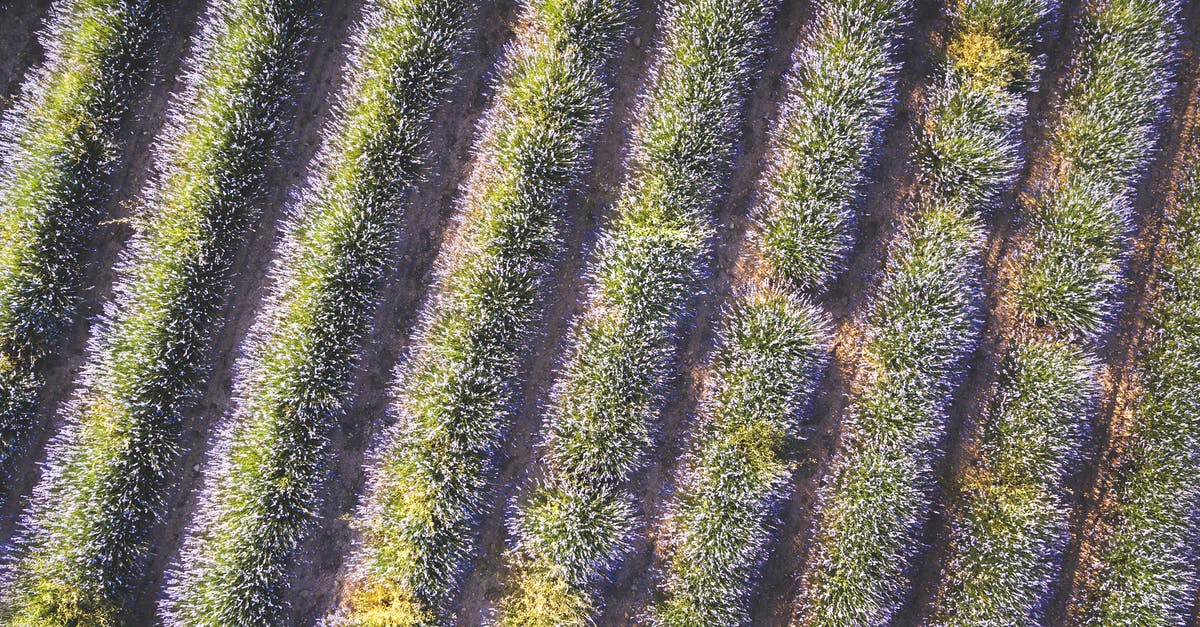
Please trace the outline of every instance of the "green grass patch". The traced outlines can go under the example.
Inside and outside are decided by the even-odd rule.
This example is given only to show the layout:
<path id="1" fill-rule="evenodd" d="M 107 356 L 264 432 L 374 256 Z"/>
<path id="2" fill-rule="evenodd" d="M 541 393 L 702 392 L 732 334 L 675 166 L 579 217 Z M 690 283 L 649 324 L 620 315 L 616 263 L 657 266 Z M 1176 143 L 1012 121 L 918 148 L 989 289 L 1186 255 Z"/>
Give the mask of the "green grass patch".
<path id="1" fill-rule="evenodd" d="M 945 413 L 962 372 L 962 364 L 978 337 L 980 253 L 986 236 L 982 215 L 1010 183 L 1021 163 L 1017 134 L 1025 112 L 1025 99 L 1039 71 L 1034 49 L 1054 8 L 1053 3 L 1018 0 L 970 0 L 955 3 L 943 57 L 930 89 L 916 137 L 916 167 L 919 178 L 918 195 L 901 223 L 862 324 L 860 373 L 842 422 L 842 441 L 819 493 L 813 550 L 803 579 L 796 623 L 807 627 L 886 624 L 908 596 L 909 563 L 920 548 L 920 531 L 929 517 L 934 488 L 934 464 L 945 429 Z"/>
<path id="2" fill-rule="evenodd" d="M 104 211 L 105 180 L 117 161 L 117 130 L 146 75 L 161 8 L 161 2 L 125 0 L 61 0 L 55 3 L 40 40 L 47 60 L 31 74 L 0 124 L 0 271 L 0 476 L 7 476 L 12 460 L 23 453 L 37 421 L 37 399 L 44 384 L 38 366 L 56 350 L 76 308 L 83 277 L 83 263 L 90 240 Z"/>
<path id="3" fill-rule="evenodd" d="M 304 48 L 310 8 L 302 1 L 223 0 L 210 5 L 182 91 L 173 104 L 167 127 L 158 144 L 156 171 L 135 221 L 135 236 L 120 261 L 115 300 L 108 305 L 95 337 L 79 394 L 67 411 L 68 424 L 51 445 L 47 470 L 27 516 L 18 559 L 12 566 L 3 592 L 4 618 L 11 624 L 81 624 L 122 619 L 148 553 L 148 531 L 162 517 L 163 495 L 175 470 L 184 413 L 203 379 L 212 332 L 218 318 L 234 256 L 254 219 L 269 164 L 287 121 L 287 104 L 299 80 L 300 51 Z"/>
<path id="4" fill-rule="evenodd" d="M 609 100 L 604 69 L 621 50 L 634 7 L 625 0 L 537 0 L 525 4 L 515 41 L 505 51 L 492 110 L 487 115 L 476 153 L 476 169 L 462 200 L 461 241 L 442 251 L 437 279 L 410 352 L 400 370 L 392 412 L 397 420 L 377 448 L 368 491 L 357 518 L 362 543 L 352 558 L 346 604 L 336 612 L 332 622 L 348 625 L 444 625 L 478 539 L 478 520 L 489 507 L 495 460 L 513 410 L 522 364 L 541 313 L 552 263 L 559 251 L 566 199 L 589 167 L 591 143 L 607 113 Z"/>
<path id="5" fill-rule="evenodd" d="M 673 359 L 676 334 L 704 272 L 712 233 L 711 212 L 729 172 L 743 101 L 765 41 L 767 23 L 777 6 L 774 1 L 680 0 L 666 5 L 661 20 L 663 33 L 656 65 L 634 125 L 629 171 L 612 220 L 603 233 L 590 272 L 591 287 L 585 311 L 570 334 L 566 357 L 543 430 L 545 476 L 531 485 L 512 522 L 516 543 L 510 557 L 512 567 L 505 596 L 499 603 L 497 621 L 502 625 L 585 625 L 596 610 L 596 587 L 624 555 L 636 507 L 623 484 L 641 467 L 651 449 L 654 426 Z"/>

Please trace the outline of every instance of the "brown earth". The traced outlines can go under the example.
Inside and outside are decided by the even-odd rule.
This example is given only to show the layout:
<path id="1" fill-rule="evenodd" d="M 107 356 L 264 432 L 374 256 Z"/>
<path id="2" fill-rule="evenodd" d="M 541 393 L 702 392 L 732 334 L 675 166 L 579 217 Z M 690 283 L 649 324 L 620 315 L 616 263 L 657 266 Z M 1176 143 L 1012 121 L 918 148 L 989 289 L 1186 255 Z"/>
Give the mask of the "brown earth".
<path id="1" fill-rule="evenodd" d="M 44 51 L 37 39 L 43 20 L 48 14 L 50 0 L 32 0 L 23 2 L 16 0 L 7 0 L 0 3 L 0 112 L 7 111 L 10 103 L 17 95 L 23 78 L 28 71 L 38 65 L 43 59 Z"/>
<path id="2" fill-rule="evenodd" d="M 332 477 L 292 589 L 292 624 L 311 625 L 335 603 L 343 560 L 353 540 L 348 522 L 361 490 L 367 451 L 383 425 L 394 367 L 407 348 L 410 332 L 427 297 L 434 261 L 449 233 L 461 187 L 468 178 L 478 121 L 490 101 L 490 78 L 518 10 L 513 0 L 479 2 L 470 52 L 462 59 L 460 85 L 437 116 L 427 177 L 409 197 L 397 259 L 356 376 L 352 400 L 333 437 Z M 882 139 L 859 214 L 858 237 L 846 272 L 819 301 L 837 320 L 834 359 L 814 403 L 792 495 L 779 514 L 779 542 L 765 566 L 754 612 L 754 625 L 786 625 L 797 595 L 797 576 L 807 557 L 815 494 L 838 439 L 838 425 L 853 378 L 854 321 L 861 314 L 914 181 L 909 166 L 912 131 L 937 38 L 946 26 L 937 0 L 919 0 L 903 49 L 896 110 Z M 656 18 L 653 0 L 638 0 L 639 14 L 626 51 L 614 66 L 613 113 L 597 140 L 592 169 L 569 204 L 564 256 L 555 267 L 545 320 L 526 367 L 515 419 L 501 460 L 492 514 L 483 519 L 481 549 L 464 585 L 456 625 L 483 625 L 503 587 L 509 509 L 537 461 L 536 436 L 569 323 L 580 312 L 584 268 L 622 182 L 629 125 L 652 57 Z M 608 590 L 600 625 L 633 625 L 651 597 L 661 559 L 656 546 L 662 512 L 680 456 L 685 450 L 716 322 L 737 275 L 747 212 L 753 202 L 791 55 L 811 18 L 811 0 L 787 0 L 776 22 L 770 52 L 748 101 L 728 197 L 717 206 L 718 231 L 710 277 L 695 302 L 696 315 L 682 335 L 676 381 L 670 390 L 653 463 L 632 487 L 639 496 L 646 528 Z M 259 308 L 284 209 L 318 147 L 332 96 L 340 87 L 346 40 L 363 1 L 320 0 L 323 12 L 282 163 L 271 170 L 271 194 L 262 204 L 262 221 L 238 257 L 239 271 L 223 311 L 226 322 L 214 335 L 212 375 L 189 419 L 178 481 L 167 498 L 171 514 L 152 536 L 155 549 L 140 595 L 137 624 L 152 624 L 166 569 L 175 558 L 195 501 L 213 425 L 229 409 L 232 377 L 240 346 Z M 111 179 L 110 220 L 100 230 L 87 262 L 87 284 L 77 321 L 58 356 L 47 365 L 42 428 L 25 467 L 0 492 L 0 554 L 16 528 L 20 508 L 39 476 L 45 441 L 84 361 L 89 324 L 112 293 L 113 264 L 131 231 L 124 222 L 146 181 L 152 146 L 202 6 L 202 0 L 175 0 L 151 81 L 122 130 L 122 159 Z M 1123 437 L 1131 368 L 1146 312 L 1159 207 L 1169 194 L 1182 126 L 1190 124 L 1200 3 L 1187 3 L 1180 91 L 1171 99 L 1160 150 L 1136 196 L 1138 246 L 1128 265 L 1129 286 L 1115 330 L 1098 344 L 1111 383 L 1093 422 L 1094 440 L 1085 458 L 1102 460 L 1079 472 L 1070 485 L 1080 496 L 1066 570 L 1074 573 L 1084 529 L 1104 502 L 1104 478 Z M 942 490 L 925 538 L 932 548 L 914 569 L 915 591 L 895 625 L 918 625 L 931 603 L 948 531 L 941 513 L 953 500 L 952 478 L 970 456 L 971 417 L 986 398 L 1003 323 L 990 316 L 950 412 L 945 459 L 938 464 Z M 1047 132 L 1073 43 L 1067 19 L 1046 45 L 1047 69 L 1022 132 L 1028 162 L 1013 188 L 1022 191 L 1045 172 Z M 0 109 L 5 106 L 28 71 L 42 58 L 34 27 L 46 15 L 47 0 L 0 0 Z M 985 303 L 991 310 L 998 300 L 996 278 L 1017 227 L 1013 192 L 988 216 L 992 234 L 985 255 Z M 1050 613 L 1053 625 L 1062 622 L 1073 577 L 1067 576 Z M 1074 14 L 1080 0 L 1065 0 L 1065 14 Z"/>

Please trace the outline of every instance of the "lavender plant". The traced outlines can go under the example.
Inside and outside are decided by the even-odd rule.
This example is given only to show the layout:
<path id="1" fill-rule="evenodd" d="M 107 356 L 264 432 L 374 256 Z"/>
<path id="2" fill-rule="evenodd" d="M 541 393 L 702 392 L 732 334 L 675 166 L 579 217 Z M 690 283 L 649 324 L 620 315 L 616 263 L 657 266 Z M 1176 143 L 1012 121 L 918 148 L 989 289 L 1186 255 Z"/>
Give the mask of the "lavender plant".
<path id="1" fill-rule="evenodd" d="M 552 264 L 559 251 L 565 205 L 590 161 L 589 148 L 609 107 L 605 69 L 621 49 L 633 8 L 628 0 L 530 0 L 524 5 L 515 41 L 506 49 L 491 110 L 487 114 L 475 155 L 475 170 L 462 200 L 459 238 L 441 252 L 436 283 L 425 309 L 412 349 L 399 370 L 392 412 L 397 420 L 378 445 L 367 493 L 358 517 L 361 541 L 354 555 L 344 602 L 330 622 L 345 625 L 448 625 L 455 596 L 478 539 L 478 520 L 488 507 L 497 451 L 502 444 L 520 380 L 520 362 L 532 341 Z"/>
<path id="2" fill-rule="evenodd" d="M 182 89 L 172 106 L 167 129 L 159 140 L 154 176 L 135 221 L 135 235 L 121 258 L 115 298 L 108 306 L 93 341 L 80 393 L 67 410 L 68 423 L 51 444 L 48 466 L 26 518 L 17 558 L 6 570 L 0 590 L 0 618 L 10 625 L 122 625 L 148 551 L 148 532 L 163 514 L 163 497 L 179 452 L 183 415 L 204 376 L 211 333 L 219 314 L 235 252 L 254 219 L 256 205 L 285 125 L 288 99 L 299 79 L 299 64 L 311 11 L 306 0 L 217 0 L 208 9 Z"/>
<path id="3" fill-rule="evenodd" d="M 512 522 L 516 544 L 512 551 L 510 580 L 496 616 L 500 625 L 585 625 L 596 610 L 596 587 L 622 558 L 634 526 L 634 497 L 622 486 L 643 463 L 651 448 L 654 425 L 671 368 L 676 335 L 703 274 L 712 230 L 711 213 L 728 172 L 744 97 L 764 43 L 767 23 L 777 8 L 775 1 L 679 0 L 666 5 L 657 62 L 637 118 L 626 180 L 611 223 L 602 235 L 591 269 L 586 311 L 570 333 L 566 358 L 543 429 L 545 475 L 530 487 Z"/>

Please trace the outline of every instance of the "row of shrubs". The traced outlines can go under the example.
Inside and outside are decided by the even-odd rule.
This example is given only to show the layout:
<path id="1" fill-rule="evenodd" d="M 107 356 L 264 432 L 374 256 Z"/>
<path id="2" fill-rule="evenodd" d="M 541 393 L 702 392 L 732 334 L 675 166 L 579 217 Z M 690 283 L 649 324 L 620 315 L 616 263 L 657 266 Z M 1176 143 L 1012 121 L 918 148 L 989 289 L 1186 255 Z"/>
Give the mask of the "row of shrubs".
<path id="1" fill-rule="evenodd" d="M 920 547 L 921 530 L 929 519 L 934 489 L 934 469 L 952 395 L 963 374 L 963 362 L 978 340 L 980 255 L 986 236 L 984 216 L 1009 186 L 1023 161 L 1017 138 L 1026 113 L 1026 99 L 1041 70 L 1036 50 L 1056 6 L 1051 0 L 970 0 L 952 3 L 949 32 L 916 129 L 915 152 L 916 189 L 890 247 L 880 280 L 855 333 L 859 373 L 841 421 L 840 445 L 819 491 L 813 541 L 802 585 L 795 624 L 812 626 L 877 625 L 887 623 L 905 600 L 910 586 L 910 562 Z"/>
<path id="2" fill-rule="evenodd" d="M 854 209 L 884 123 L 893 103 L 895 78 L 899 65 L 895 48 L 911 9 L 908 0 L 854 0 L 814 4 L 815 17 L 789 77 L 789 91 L 775 127 L 768 169 L 761 184 L 762 201 L 755 207 L 748 256 L 755 269 L 735 289 L 738 293 L 723 315 L 717 347 L 708 370 L 709 382 L 692 433 L 692 443 L 665 516 L 666 565 L 653 615 L 660 625 L 745 625 L 756 580 L 777 526 L 773 515 L 789 492 L 802 416 L 825 364 L 829 317 L 801 296 L 805 291 L 818 295 L 838 274 L 854 238 Z"/>
<path id="3" fill-rule="evenodd" d="M 1073 606 L 1082 610 L 1079 623 L 1091 627 L 1118 624 L 1165 625 L 1184 624 L 1189 618 L 1198 583 L 1193 559 L 1197 527 L 1196 505 L 1200 500 L 1200 464 L 1196 463 L 1200 442 L 1200 215 L 1200 176 L 1194 139 L 1185 154 L 1182 186 L 1165 226 L 1165 245 L 1161 250 L 1162 272 L 1152 313 L 1147 348 L 1139 365 L 1138 396 L 1133 415 L 1133 432 L 1116 469 L 1111 508 L 1094 539 L 1093 561 Z"/>
<path id="4" fill-rule="evenodd" d="M 80 390 L 66 412 L 67 423 L 51 443 L 46 469 L 26 516 L 17 559 L 3 575 L 3 620 L 12 625 L 120 625 L 149 552 L 148 533 L 163 516 L 164 494 L 174 476 L 184 426 L 182 420 L 204 377 L 211 338 L 221 310 L 234 257 L 251 225 L 287 121 L 288 104 L 295 95 L 312 9 L 306 0 L 217 0 L 209 7 L 179 93 L 172 104 L 166 126 L 157 143 L 153 176 L 133 221 L 135 232 L 119 263 L 115 293 L 94 333 Z M 96 21 L 77 26 L 85 31 L 106 24 Z"/>
<path id="5" fill-rule="evenodd" d="M 243 359 L 237 364 L 234 408 L 220 428 L 209 457 L 197 515 L 187 533 L 180 563 L 173 569 L 162 614 L 177 625 L 241 626 L 286 624 L 286 592 L 301 541 L 313 522 L 330 456 L 329 437 L 348 398 L 363 338 L 376 311 L 382 282 L 395 261 L 407 193 L 422 175 L 432 118 L 457 76 L 456 60 L 466 47 L 469 3 L 452 0 L 371 0 L 364 6 L 344 67 L 345 81 L 303 191 L 288 218 L 270 277 L 269 296 L 242 348 Z"/>
<path id="6" fill-rule="evenodd" d="M 497 460 L 518 396 L 523 359 L 528 353 L 546 300 L 553 263 L 560 251 L 567 204 L 590 163 L 590 147 L 609 109 L 609 87 L 605 69 L 623 49 L 634 6 L 626 0 L 537 0 L 524 4 L 514 42 L 505 50 L 490 111 L 486 114 L 475 153 L 474 169 L 460 205 L 457 229 L 441 252 L 435 282 L 410 350 L 398 372 L 391 414 L 395 422 L 378 444 L 365 498 L 355 518 L 362 538 L 352 558 L 344 601 L 331 623 L 351 625 L 446 625 L 469 559 L 477 550 L 480 518 L 489 510 Z"/>
<path id="7" fill-rule="evenodd" d="M 742 105 L 767 39 L 766 28 L 778 5 L 774 0 L 672 0 L 660 13 L 660 41 L 654 68 L 635 119 L 625 180 L 612 219 L 601 235 L 589 272 L 590 284 L 584 312 L 572 328 L 541 434 L 543 471 L 528 485 L 511 522 L 514 539 L 506 590 L 498 605 L 498 625 L 590 625 L 598 608 L 598 586 L 624 558 L 635 524 L 637 504 L 626 483 L 648 458 L 673 363 L 677 336 L 704 274 L 713 231 L 712 214 L 729 172 L 742 116 Z"/>
<path id="8" fill-rule="evenodd" d="M 54 4 L 40 40 L 47 59 L 24 83 L 20 93 L 0 122 L 0 435 L 0 477 L 6 476 L 15 459 L 24 451 L 37 423 L 37 401 L 44 384 L 38 367 L 56 350 L 78 304 L 87 247 L 104 212 L 106 178 L 117 162 L 117 132 L 144 80 L 162 8 L 157 1 L 119 0 L 63 0 Z"/>
<path id="9" fill-rule="evenodd" d="M 1170 84 L 1170 67 L 1176 37 L 1178 2 L 1153 0 L 1098 0 L 1086 3 L 1077 23 L 1077 47 L 1051 132 L 1050 175 L 1021 202 L 1022 221 L 1001 298 L 1012 314 L 1001 351 L 997 382 L 973 436 L 974 455 L 963 474 L 951 524 L 951 552 L 943 570 L 936 625 L 1019 624 L 1035 623 L 1060 572 L 1069 519 L 1068 475 L 1076 468 L 1084 444 L 1087 420 L 1099 396 L 1097 363 L 1089 341 L 1110 330 L 1128 245 L 1132 194 L 1157 138 L 1156 129 Z M 1114 619 L 1101 624 L 1146 624 Z"/>

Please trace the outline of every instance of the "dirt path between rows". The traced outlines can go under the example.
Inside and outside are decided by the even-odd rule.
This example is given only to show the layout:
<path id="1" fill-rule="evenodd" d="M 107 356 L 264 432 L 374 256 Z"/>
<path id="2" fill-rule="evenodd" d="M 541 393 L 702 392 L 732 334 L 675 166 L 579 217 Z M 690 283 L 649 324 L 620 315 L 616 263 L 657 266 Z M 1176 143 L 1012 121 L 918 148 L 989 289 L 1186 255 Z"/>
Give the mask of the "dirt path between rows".
<path id="1" fill-rule="evenodd" d="M 1166 102 L 1156 149 L 1134 193 L 1133 246 L 1125 268 L 1124 289 L 1118 300 L 1120 309 L 1109 333 L 1100 339 L 1095 350 L 1101 364 L 1103 386 L 1100 402 L 1090 419 L 1090 440 L 1080 456 L 1084 462 L 1071 479 L 1072 498 L 1071 539 L 1064 558 L 1064 575 L 1047 609 L 1047 619 L 1053 624 L 1069 624 L 1077 608 L 1072 606 L 1073 597 L 1088 576 L 1096 540 L 1102 538 L 1112 510 L 1112 474 L 1129 442 L 1136 396 L 1139 355 L 1147 346 L 1150 315 L 1161 268 L 1158 254 L 1165 241 L 1164 209 L 1174 200 L 1181 169 L 1188 166 L 1180 161 L 1188 155 L 1186 139 L 1197 123 L 1196 97 L 1200 94 L 1196 82 L 1200 72 L 1200 4 L 1185 2 L 1181 22 L 1182 27 L 1174 91 Z"/>
<path id="2" fill-rule="evenodd" d="M 40 402 L 41 417 L 29 449 L 0 494 L 0 552 L 16 531 L 20 514 L 40 474 L 46 445 L 60 419 L 59 408 L 74 392 L 76 376 L 84 366 L 89 327 L 111 295 L 116 259 L 132 232 L 125 220 L 129 217 L 148 178 L 152 158 L 151 143 L 165 120 L 167 107 L 201 3 L 191 0 L 179 0 L 168 4 L 148 82 L 133 105 L 130 117 L 122 124 L 118 135 L 121 152 L 107 185 L 111 192 L 105 203 L 107 219 L 101 224 L 94 237 L 94 246 L 85 257 L 83 289 L 75 320 L 54 357 L 41 366 L 46 381 Z"/>
<path id="3" fill-rule="evenodd" d="M 6 112 L 19 92 L 24 76 L 44 60 L 44 51 L 38 37 L 49 14 L 50 0 L 8 0 L 0 3 L 0 113 Z"/>

